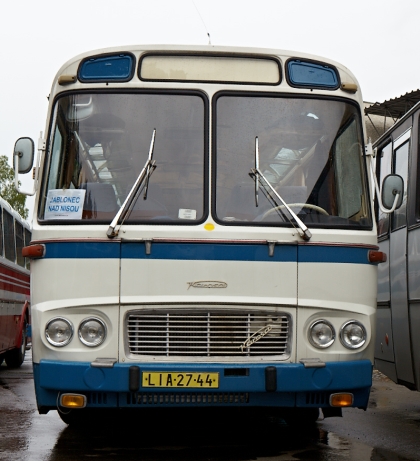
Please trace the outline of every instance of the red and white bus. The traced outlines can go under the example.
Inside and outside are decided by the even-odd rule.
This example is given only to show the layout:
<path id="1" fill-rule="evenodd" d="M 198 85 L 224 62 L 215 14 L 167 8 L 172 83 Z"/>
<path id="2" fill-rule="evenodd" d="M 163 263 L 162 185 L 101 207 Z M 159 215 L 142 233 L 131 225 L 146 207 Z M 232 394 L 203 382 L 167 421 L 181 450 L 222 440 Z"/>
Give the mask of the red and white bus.
<path id="1" fill-rule="evenodd" d="M 30 284 L 29 259 L 22 257 L 22 248 L 30 243 L 31 235 L 30 226 L 5 200 L 0 197 L 0 365 L 5 361 L 8 367 L 18 367 L 23 363 L 28 342 L 27 327 L 30 322 Z"/>

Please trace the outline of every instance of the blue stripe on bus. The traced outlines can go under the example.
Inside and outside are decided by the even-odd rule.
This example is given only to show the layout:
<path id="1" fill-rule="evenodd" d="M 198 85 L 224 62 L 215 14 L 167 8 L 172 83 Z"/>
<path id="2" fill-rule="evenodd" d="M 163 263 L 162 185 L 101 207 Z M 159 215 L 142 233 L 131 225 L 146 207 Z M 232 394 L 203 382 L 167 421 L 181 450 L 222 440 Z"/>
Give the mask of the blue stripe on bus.
<path id="1" fill-rule="evenodd" d="M 46 243 L 46 250 L 45 259 L 114 259 L 118 258 L 127 259 L 176 260 L 245 261 L 280 262 L 323 263 L 369 264 L 368 257 L 368 248 L 339 246 L 317 245 L 276 245 L 273 256 L 269 256 L 269 245 L 261 244 L 186 243 L 152 242 L 150 254 L 146 254 L 145 242 L 125 242 L 121 243 L 115 242 L 58 242 Z"/>
<path id="2" fill-rule="evenodd" d="M 298 250 L 299 254 L 298 262 L 305 263 L 337 263 L 360 264 L 370 264 L 368 260 L 368 253 L 369 249 L 365 248 L 357 247 L 333 246 L 327 246 L 317 245 L 311 246 L 300 245 Z"/>
<path id="3" fill-rule="evenodd" d="M 253 261 L 282 262 L 295 262 L 297 259 L 297 245 L 283 245 L 276 247 L 274 254 L 271 258 L 268 253 L 268 245 L 260 244 L 225 244 L 217 243 L 213 244 L 187 243 L 152 243 L 151 254 L 145 255 L 145 246 L 134 243 L 123 243 L 121 251 L 123 259 L 149 259 L 184 260 L 202 260 L 225 261 Z"/>
<path id="4" fill-rule="evenodd" d="M 268 245 L 254 244 L 233 244 L 165 243 L 160 242 L 152 243 L 151 254 L 146 254 L 145 242 L 129 242 L 120 244 L 101 242 L 54 242 L 45 244 L 46 248 L 45 259 L 100 259 L 104 258 L 109 259 L 121 258 L 126 259 L 149 259 L 172 260 L 204 260 L 227 261 L 248 261 L 293 262 L 297 261 L 297 245 L 285 245 L 277 246 L 273 256 L 268 255 Z"/>
<path id="5" fill-rule="evenodd" d="M 45 243 L 46 249 L 44 259 L 111 259 L 120 258 L 120 246 L 118 243 L 96 242 L 91 242 L 83 241 L 81 242 L 57 242 Z"/>

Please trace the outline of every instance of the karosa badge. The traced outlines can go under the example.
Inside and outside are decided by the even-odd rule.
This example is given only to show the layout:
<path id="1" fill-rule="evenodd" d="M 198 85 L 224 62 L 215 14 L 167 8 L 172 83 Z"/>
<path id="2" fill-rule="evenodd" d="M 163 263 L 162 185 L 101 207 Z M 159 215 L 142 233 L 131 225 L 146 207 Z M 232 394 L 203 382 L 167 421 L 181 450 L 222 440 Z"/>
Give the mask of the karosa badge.
<path id="1" fill-rule="evenodd" d="M 187 282 L 188 285 L 188 289 L 193 288 L 227 288 L 227 283 L 219 281 L 197 281 L 193 282 Z"/>
<path id="2" fill-rule="evenodd" d="M 242 353 L 244 352 L 244 349 L 248 348 L 268 334 L 273 328 L 274 327 L 270 324 L 262 328 L 249 337 L 244 343 L 243 343 L 238 347 L 240 348 Z"/>

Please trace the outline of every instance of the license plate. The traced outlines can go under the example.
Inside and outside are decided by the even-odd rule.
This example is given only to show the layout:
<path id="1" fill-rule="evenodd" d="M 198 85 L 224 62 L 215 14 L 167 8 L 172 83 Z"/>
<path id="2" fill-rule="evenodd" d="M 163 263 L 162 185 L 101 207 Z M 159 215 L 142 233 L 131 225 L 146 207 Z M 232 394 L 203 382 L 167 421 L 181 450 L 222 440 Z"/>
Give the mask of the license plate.
<path id="1" fill-rule="evenodd" d="M 213 373 L 181 372 L 142 372 L 142 387 L 179 388 L 210 388 L 214 389 L 219 387 L 219 373 Z"/>

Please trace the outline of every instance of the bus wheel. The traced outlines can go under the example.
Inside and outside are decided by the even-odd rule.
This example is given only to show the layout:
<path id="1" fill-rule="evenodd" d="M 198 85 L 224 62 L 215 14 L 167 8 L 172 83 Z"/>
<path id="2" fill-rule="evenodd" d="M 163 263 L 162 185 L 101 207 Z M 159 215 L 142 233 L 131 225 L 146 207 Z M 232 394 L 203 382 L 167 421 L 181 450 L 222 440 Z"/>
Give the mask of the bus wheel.
<path id="1" fill-rule="evenodd" d="M 4 354 L 0 354 L 0 367 L 3 362 L 4 358 Z"/>
<path id="2" fill-rule="evenodd" d="M 294 408 L 288 412 L 284 415 L 284 419 L 288 426 L 292 428 L 309 428 L 314 426 L 319 416 L 319 408 Z"/>
<path id="3" fill-rule="evenodd" d="M 16 368 L 21 366 L 24 360 L 25 356 L 27 342 L 26 331 L 27 324 L 26 319 L 23 324 L 22 331 L 22 338 L 20 347 L 7 352 L 6 351 L 5 358 L 6 363 L 9 368 Z"/>
<path id="4" fill-rule="evenodd" d="M 75 410 L 61 409 L 60 407 L 57 411 L 61 419 L 64 423 L 69 425 L 74 428 L 81 427 L 85 425 L 90 424 L 91 420 L 87 416 L 88 410 L 84 409 L 73 409 Z"/>

